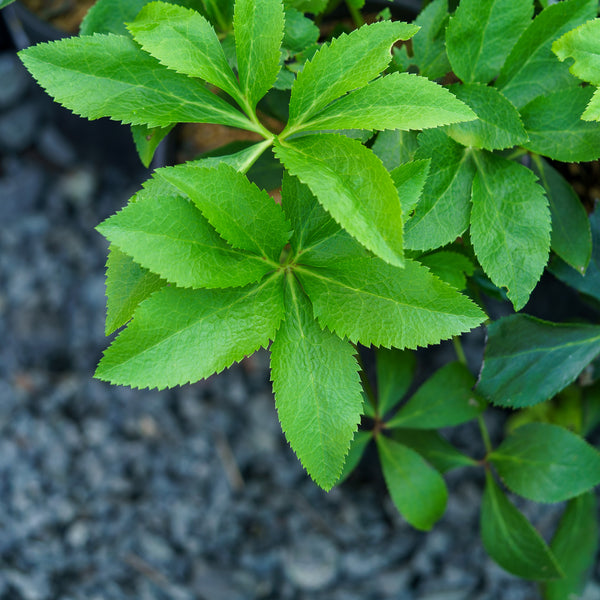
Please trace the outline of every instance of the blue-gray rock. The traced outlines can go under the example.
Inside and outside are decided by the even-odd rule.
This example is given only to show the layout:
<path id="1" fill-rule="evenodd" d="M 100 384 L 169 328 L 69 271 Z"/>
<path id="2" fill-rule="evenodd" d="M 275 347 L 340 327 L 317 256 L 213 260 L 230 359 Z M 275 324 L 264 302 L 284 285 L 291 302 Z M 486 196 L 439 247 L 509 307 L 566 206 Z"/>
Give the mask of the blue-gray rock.
<path id="1" fill-rule="evenodd" d="M 0 86 L 0 109 L 3 109 L 16 103 L 24 94 L 31 82 L 31 78 L 18 58 L 13 53 L 2 53 L 0 56 L 0 80 L 2 83 Z"/>
<path id="2" fill-rule="evenodd" d="M 18 106 L 10 109 L 3 113 L 0 113 L 0 150 L 9 153 L 16 153 L 21 152 L 33 144 L 38 128 L 39 118 L 35 103 L 31 101 L 26 101 Z"/>
<path id="3" fill-rule="evenodd" d="M 317 591 L 325 589 L 332 585 L 336 580 L 339 572 L 339 554 L 334 544 L 327 537 L 310 534 L 302 538 L 298 538 L 294 544 L 287 547 L 284 552 L 282 561 L 285 574 L 288 580 L 298 589 L 308 591 Z"/>

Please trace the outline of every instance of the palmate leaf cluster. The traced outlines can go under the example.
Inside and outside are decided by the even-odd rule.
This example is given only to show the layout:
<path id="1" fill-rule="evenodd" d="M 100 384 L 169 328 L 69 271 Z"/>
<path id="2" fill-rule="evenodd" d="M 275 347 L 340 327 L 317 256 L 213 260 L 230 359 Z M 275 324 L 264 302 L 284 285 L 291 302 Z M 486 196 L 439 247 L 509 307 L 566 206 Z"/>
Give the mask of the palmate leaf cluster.
<path id="1" fill-rule="evenodd" d="M 179 122 L 216 123 L 253 131 L 265 140 L 235 152 L 157 170 L 125 207 L 97 228 L 111 242 L 107 268 L 107 335 L 122 329 L 105 353 L 95 375 L 112 383 L 159 389 L 194 382 L 220 371 L 260 348 L 269 348 L 276 407 L 286 438 L 315 482 L 326 490 L 347 478 L 373 439 L 392 500 L 406 520 L 419 529 L 430 529 L 443 514 L 448 494 L 442 474 L 455 467 L 486 467 L 481 523 L 483 543 L 492 557 L 509 572 L 543 582 L 547 599 L 559 599 L 578 592 L 596 547 L 593 487 L 600 482 L 600 454 L 583 439 L 600 421 L 600 394 L 597 382 L 584 390 L 572 383 L 600 354 L 598 324 L 555 324 L 518 313 L 490 324 L 484 363 L 477 383 L 463 361 L 445 365 L 406 398 L 415 377 L 415 348 L 460 335 L 485 322 L 481 292 L 507 299 L 517 311 L 525 307 L 550 258 L 550 272 L 586 296 L 600 302 L 600 208 L 589 215 L 555 163 L 589 161 L 600 158 L 598 0 L 462 0 L 452 13 L 447 0 L 433 0 L 412 24 L 383 20 L 319 43 L 319 29 L 305 13 L 320 14 L 327 6 L 322 0 L 148 1 L 99 0 L 84 20 L 79 37 L 29 48 L 20 55 L 30 72 L 57 101 L 86 118 L 109 117 L 129 125 L 143 162 L 149 164 L 158 143 Z M 569 503 L 552 543 L 548 545 L 510 501 L 491 470 L 511 492 L 533 501 Z M 478 419 L 487 455 L 478 461 L 455 448 L 438 430 Z M 493 449 L 481 415 L 489 402 L 519 411 L 511 421 L 511 434 Z M 245 175 L 264 155 L 282 164 L 281 203 Z M 286 122 L 276 134 L 258 118 L 274 92 L 283 94 Z M 358 345 L 376 347 L 376 379 L 370 382 L 361 364 Z M 572 549 L 580 544 L 585 556 L 575 560 Z"/>

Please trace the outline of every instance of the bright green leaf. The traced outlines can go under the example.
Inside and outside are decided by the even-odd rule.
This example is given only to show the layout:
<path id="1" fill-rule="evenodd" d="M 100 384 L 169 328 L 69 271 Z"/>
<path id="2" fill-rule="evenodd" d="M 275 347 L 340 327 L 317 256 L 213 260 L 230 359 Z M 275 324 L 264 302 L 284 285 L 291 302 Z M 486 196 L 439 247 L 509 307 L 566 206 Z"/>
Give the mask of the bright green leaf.
<path id="1" fill-rule="evenodd" d="M 353 129 L 384 130 L 384 129 L 419 130 L 475 119 L 476 115 L 445 88 L 423 77 L 407 73 L 392 73 L 348 94 L 327 107 L 312 119 L 302 125 L 301 130 Z"/>
<path id="2" fill-rule="evenodd" d="M 322 326 L 326 326 L 342 337 L 348 337 L 351 341 L 369 345 L 403 348 L 413 348 L 435 343 L 476 327 L 484 320 L 485 315 L 472 301 L 435 277 L 425 267 L 407 259 L 403 269 L 392 266 L 374 257 L 356 257 L 345 259 L 341 255 L 336 262 L 318 270 L 296 267 L 304 288 L 312 301 L 315 314 Z"/>
<path id="3" fill-rule="evenodd" d="M 275 144 L 275 153 L 291 174 L 296 176 L 307 185 L 333 218 L 362 244 L 389 263 L 401 266 L 403 262 L 402 227 L 402 211 L 397 191 L 390 176 L 379 159 L 358 141 L 334 134 L 321 134 L 302 137 L 288 142 Z"/>
<path id="4" fill-rule="evenodd" d="M 486 470 L 486 487 L 483 498 L 480 523 L 483 544 L 487 552 L 499 565 L 512 574 L 531 580 L 549 580 L 561 577 L 563 573 L 550 549 L 539 534 L 521 512 L 513 505 L 495 482 L 490 472 Z"/>
<path id="5" fill-rule="evenodd" d="M 240 87 L 246 95 L 251 107 L 255 107 L 257 103 L 273 86 L 280 68 L 280 48 L 284 33 L 284 12 L 281 0 L 236 0 L 234 18 L 235 39 Z"/>
<path id="6" fill-rule="evenodd" d="M 600 121 L 600 88 L 597 88 L 594 93 L 586 109 L 582 115 L 582 119 L 588 121 Z"/>
<path id="7" fill-rule="evenodd" d="M 110 246 L 106 269 L 106 281 L 107 313 L 105 327 L 105 334 L 109 335 L 129 321 L 140 303 L 153 293 L 166 285 L 165 281 L 155 274 L 135 263 L 132 258 L 125 254 L 116 247 Z"/>
<path id="8" fill-rule="evenodd" d="M 235 98 L 239 98 L 240 92 L 234 73 L 229 65 L 215 31 L 209 22 L 196 11 L 163 2 L 151 2 L 142 9 L 133 22 L 128 24 L 128 28 L 135 40 L 143 49 L 170 69 L 182 74 L 200 78 L 222 89 Z"/>
<path id="9" fill-rule="evenodd" d="M 254 125 L 226 102 L 206 89 L 202 83 L 171 71 L 140 49 L 133 40 L 125 36 L 95 34 L 91 36 L 75 37 L 30 47 L 19 53 L 20 58 L 38 82 L 56 101 L 79 115 L 92 119 L 107 117 L 130 124 L 142 124 L 152 127 L 164 127 L 176 122 L 193 122 L 216 123 L 254 130 Z"/>
<path id="10" fill-rule="evenodd" d="M 600 483 L 600 453 L 579 436 L 561 427 L 545 423 L 531 423 L 519 427 L 496 448 L 488 457 L 495 467 L 506 486 L 519 495 L 538 502 L 559 502 L 573 498 L 591 489 Z"/>
<path id="11" fill-rule="evenodd" d="M 522 118 L 530 140 L 523 144 L 525 148 L 553 159 L 565 162 L 591 161 L 600 157 L 600 123 L 583 121 L 581 117 L 593 94 L 593 89 L 589 87 L 563 90 L 536 98 L 521 110 Z"/>
<path id="12" fill-rule="evenodd" d="M 398 193 L 404 214 L 410 214 L 418 203 L 420 198 L 429 173 L 430 159 L 423 159 L 406 163 L 397 167 L 390 172 L 393 181 Z"/>
<path id="13" fill-rule="evenodd" d="M 388 171 L 391 171 L 404 163 L 412 161 L 417 150 L 418 146 L 418 136 L 416 132 L 412 131 L 390 130 L 384 130 L 379 133 L 372 147 L 373 152 L 379 157 Z"/>
<path id="14" fill-rule="evenodd" d="M 416 370 L 416 357 L 413 351 L 405 350 L 378 348 L 376 354 L 377 394 L 377 414 L 383 417 L 387 412 L 401 400 L 409 388 Z"/>
<path id="15" fill-rule="evenodd" d="M 131 126 L 132 136 L 139 156 L 143 165 L 148 168 L 151 163 L 157 148 L 160 143 L 168 134 L 173 129 L 174 124 L 164 127 L 149 128 L 144 125 L 135 125 Z"/>
<path id="16" fill-rule="evenodd" d="M 565 578 L 544 584 L 544 600 L 562 600 L 579 597 L 585 586 L 587 573 L 593 566 L 600 536 L 597 512 L 597 502 L 594 493 L 586 493 L 570 501 L 567 506 L 551 543 L 551 548 L 565 574 Z"/>
<path id="17" fill-rule="evenodd" d="M 449 17 L 448 0 L 434 0 L 425 7 L 419 14 L 414 23 L 421 27 L 412 40 L 413 56 L 411 62 L 418 66 L 420 75 L 433 79 L 441 78 L 452 69 L 446 51 L 445 33 Z"/>
<path id="18" fill-rule="evenodd" d="M 139 306 L 132 321 L 105 352 L 95 374 L 97 378 L 117 384 L 143 388 L 163 388 L 195 382 L 220 371 L 262 347 L 266 347 L 274 337 L 284 315 L 281 277 L 274 276 L 260 283 L 243 288 L 220 290 L 195 290 L 167 287 L 154 294 Z"/>
<path id="19" fill-rule="evenodd" d="M 437 277 L 459 290 L 465 289 L 467 284 L 466 276 L 473 275 L 475 267 L 468 257 L 460 253 L 446 250 L 442 250 L 418 258 L 419 262 L 428 267 Z"/>
<path id="20" fill-rule="evenodd" d="M 569 67 L 572 74 L 585 81 L 600 85 L 600 19 L 594 19 L 568 32 L 553 43 L 552 49 L 562 62 L 567 58 L 573 58 L 575 62 Z"/>
<path id="21" fill-rule="evenodd" d="M 175 196 L 152 196 L 143 197 L 130 204 L 97 227 L 103 235 L 142 266 L 171 282 L 183 287 L 206 287 L 211 288 L 243 286 L 260 279 L 274 267 L 256 255 L 250 255 L 227 245 L 202 215 L 200 211 L 184 198 Z"/>
<path id="22" fill-rule="evenodd" d="M 431 430 L 413 429 L 396 429 L 391 432 L 394 439 L 400 443 L 416 451 L 421 455 L 437 470 L 443 473 L 453 469 L 468 466 L 478 466 L 478 462 L 459 451 L 436 431 Z"/>
<path id="23" fill-rule="evenodd" d="M 551 398 L 573 381 L 580 373 L 600 352 L 600 325 L 556 324 L 524 315 L 513 315 L 501 319 L 491 324 L 488 329 L 488 341 L 485 352 L 483 366 L 477 390 L 495 404 L 515 408 L 530 406 Z"/>
<path id="24" fill-rule="evenodd" d="M 436 429 L 449 426 L 457 425 L 475 418 L 481 413 L 485 404 L 473 390 L 475 379 L 466 367 L 460 363 L 455 362 L 447 364 L 432 375 L 399 410 L 394 417 L 387 422 L 387 427 L 394 428 L 398 427 L 416 429 Z"/>
<path id="25" fill-rule="evenodd" d="M 477 163 L 477 172 L 472 187 L 471 240 L 478 259 L 485 272 L 496 285 L 507 288 L 507 294 L 517 311 L 528 301 L 531 292 L 539 280 L 546 264 L 549 255 L 551 220 L 546 197 L 534 174 L 523 165 L 486 152 L 479 152 L 474 155 Z"/>
<path id="26" fill-rule="evenodd" d="M 271 374 L 277 409 L 282 428 L 291 446 L 314 481 L 325 490 L 329 490 L 339 478 L 354 434 L 357 430 L 362 412 L 363 399 L 354 347 L 331 332 L 321 329 L 313 317 L 310 302 L 299 286 L 293 275 L 288 275 L 285 295 L 285 319 L 271 347 Z"/>
<path id="27" fill-rule="evenodd" d="M 419 250 L 427 250 L 448 244 L 464 233 L 469 225 L 471 187 L 475 171 L 475 166 L 467 149 L 450 138 L 441 130 L 424 131 L 419 137 L 420 148 L 415 155 L 417 159 L 431 158 L 430 175 L 425 184 L 421 199 L 415 209 L 415 214 L 405 223 L 405 246 L 410 249 Z"/>
<path id="28" fill-rule="evenodd" d="M 288 242 L 291 227 L 282 210 L 267 193 L 248 181 L 247 177 L 225 163 L 210 169 L 195 165 L 185 164 L 174 167 L 160 169 L 159 175 L 184 194 L 188 196 L 218 233 L 232 246 L 278 262 L 283 246 Z"/>
<path id="29" fill-rule="evenodd" d="M 363 431 L 357 431 L 350 445 L 350 448 L 341 474 L 336 484 L 337 486 L 347 479 L 358 465 L 363 456 L 368 444 L 373 437 L 371 432 Z"/>
<path id="30" fill-rule="evenodd" d="M 469 146 L 491 150 L 498 150 L 520 145 L 529 139 L 517 110 L 497 89 L 480 84 L 467 84 L 465 85 L 454 85 L 449 89 L 476 113 L 478 120 L 448 126 L 445 130 L 454 139 L 465 146 Z"/>
<path id="31" fill-rule="evenodd" d="M 568 86 L 576 86 L 580 83 L 569 72 L 568 65 L 560 63 L 557 57 L 552 53 L 551 44 L 564 33 L 595 17 L 598 11 L 598 0 L 565 0 L 549 6 L 535 18 L 516 43 L 506 61 L 495 84 L 511 102 L 519 109 L 538 96 L 543 95 Z"/>
<path id="32" fill-rule="evenodd" d="M 533 0 L 462 0 L 455 13 L 450 19 L 446 32 L 446 42 L 448 57 L 454 73 L 465 83 L 479 82 L 487 83 L 497 75 L 515 43 L 530 23 L 533 12 Z"/>
<path id="33" fill-rule="evenodd" d="M 333 40 L 329 45 L 325 45 L 307 62 L 294 83 L 292 90 L 289 111 L 289 126 L 295 128 L 316 114 L 334 100 L 351 90 L 360 88 L 379 75 L 387 66 L 391 59 L 390 49 L 393 43 L 400 39 L 408 39 L 417 31 L 418 27 L 400 22 L 383 21 L 362 27 L 347 35 L 343 34 Z"/>
<path id="34" fill-rule="evenodd" d="M 417 452 L 379 434 L 377 438 L 377 445 L 384 477 L 391 497 L 395 505 L 404 518 L 414 527 L 421 530 L 430 530 L 435 523 L 441 518 L 445 510 L 447 499 L 447 489 L 442 476 L 425 461 Z"/>
<path id="35" fill-rule="evenodd" d="M 591 258 L 592 244 L 590 224 L 586 211 L 579 198 L 570 184 L 546 161 L 540 157 L 533 155 L 533 170 L 540 179 L 549 200 L 552 222 L 551 247 L 560 257 L 574 268 L 584 274 Z"/>

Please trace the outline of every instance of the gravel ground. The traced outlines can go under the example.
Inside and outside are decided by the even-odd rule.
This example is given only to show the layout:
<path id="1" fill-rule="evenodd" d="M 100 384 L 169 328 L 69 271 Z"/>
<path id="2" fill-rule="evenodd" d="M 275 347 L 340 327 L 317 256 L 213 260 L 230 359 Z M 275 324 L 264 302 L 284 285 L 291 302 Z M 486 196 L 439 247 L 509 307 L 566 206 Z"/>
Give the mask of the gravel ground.
<path id="1" fill-rule="evenodd" d="M 147 174 L 110 151 L 111 160 L 95 158 L 95 135 L 83 125 L 77 137 L 67 137 L 59 124 L 62 117 L 32 84 L 12 52 L 0 53 L 0 195 L 2 206 L 0 233 L 0 448 L 0 600 L 466 600 L 533 600 L 539 596 L 535 586 L 506 574 L 488 559 L 479 542 L 477 522 L 482 483 L 480 472 L 464 470 L 449 474 L 450 498 L 446 515 L 429 535 L 414 531 L 399 517 L 388 497 L 374 456 L 368 454 L 356 473 L 342 486 L 326 495 L 308 480 L 280 432 L 268 378 L 268 356 L 264 351 L 219 375 L 190 387 L 157 393 L 109 386 L 91 378 L 106 341 L 103 334 L 104 302 L 103 271 L 107 244 L 92 228 L 122 205 Z M 547 536 L 561 507 L 520 504 Z M 456 429 L 453 440 L 461 446 L 479 447 L 477 432 L 469 425 Z M 599 569 L 584 600 L 600 600 Z M 472 335 L 471 356 L 477 361 L 482 333 Z M 498 437 L 500 426 L 491 421 L 493 435 Z M 92 148 L 80 150 L 82 140 Z"/>

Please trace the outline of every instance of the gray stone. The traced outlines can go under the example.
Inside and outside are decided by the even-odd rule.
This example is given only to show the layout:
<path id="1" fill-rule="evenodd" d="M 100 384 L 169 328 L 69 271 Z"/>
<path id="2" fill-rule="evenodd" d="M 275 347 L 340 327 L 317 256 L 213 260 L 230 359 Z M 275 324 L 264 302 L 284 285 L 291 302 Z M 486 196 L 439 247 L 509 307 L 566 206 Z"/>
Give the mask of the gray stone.
<path id="1" fill-rule="evenodd" d="M 30 146 L 33 142 L 37 131 L 38 121 L 38 113 L 34 103 L 28 101 L 0 115 L 0 149 L 10 153 L 21 152 Z"/>
<path id="2" fill-rule="evenodd" d="M 0 80 L 2 83 L 0 86 L 0 110 L 16 102 L 23 95 L 30 84 L 31 79 L 24 67 L 17 57 L 11 53 L 2 53 L 0 56 Z"/>
<path id="3" fill-rule="evenodd" d="M 600 584 L 592 581 L 590 581 L 585 588 L 581 597 L 581 600 L 600 600 Z"/>
<path id="4" fill-rule="evenodd" d="M 50 591 L 48 581 L 43 573 L 38 572 L 25 574 L 12 569 L 3 569 L 3 576 L 9 585 L 11 586 L 19 593 L 23 600 L 45 600 L 50 598 Z"/>
<path id="5" fill-rule="evenodd" d="M 329 587 L 337 578 L 339 567 L 339 555 L 337 549 L 327 538 L 313 534 L 310 534 L 303 538 L 299 538 L 294 546 L 286 548 L 283 557 L 283 563 L 284 571 L 289 581 L 299 589 L 309 591 L 318 591 Z"/>
<path id="6" fill-rule="evenodd" d="M 37 139 L 37 147 L 44 158 L 56 165 L 63 168 L 71 166 L 76 162 L 77 156 L 75 150 L 70 143 L 58 129 L 51 125 L 43 128 L 40 133 Z"/>

